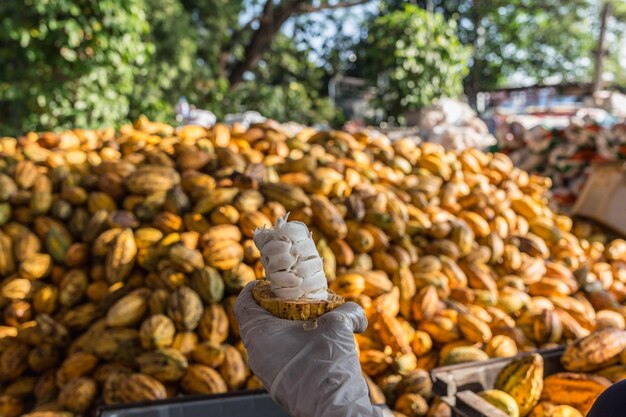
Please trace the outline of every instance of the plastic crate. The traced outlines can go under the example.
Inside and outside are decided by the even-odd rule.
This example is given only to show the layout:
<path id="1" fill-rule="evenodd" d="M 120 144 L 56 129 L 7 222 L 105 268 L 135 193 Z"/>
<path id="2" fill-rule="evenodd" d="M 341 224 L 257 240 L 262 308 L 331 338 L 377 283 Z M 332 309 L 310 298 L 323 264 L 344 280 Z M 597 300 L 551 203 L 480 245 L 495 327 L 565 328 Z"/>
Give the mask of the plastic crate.
<path id="1" fill-rule="evenodd" d="M 215 395 L 189 396 L 172 399 L 120 405 L 102 406 L 96 409 L 95 416 L 100 417 L 290 417 L 287 413 L 274 402 L 266 391 L 262 390 L 242 391 Z M 375 405 L 386 410 L 386 405 Z"/>
<path id="2" fill-rule="evenodd" d="M 495 359 L 484 362 L 474 362 L 448 366 L 434 369 L 431 373 L 433 381 L 433 392 L 453 408 L 453 415 L 457 417 L 508 417 L 504 413 L 482 399 L 474 393 L 492 388 L 498 373 L 507 365 L 515 359 L 532 354 L 525 353 L 513 358 L 505 358 Z M 544 358 L 544 376 L 563 371 L 560 359 L 565 348 L 559 348 L 536 351 Z"/>
<path id="3" fill-rule="evenodd" d="M 195 396 L 157 401 L 101 407 L 95 412 L 98 417 L 262 417 L 290 417 L 287 413 L 274 403 L 267 392 L 261 391 L 248 391 L 206 396 Z"/>

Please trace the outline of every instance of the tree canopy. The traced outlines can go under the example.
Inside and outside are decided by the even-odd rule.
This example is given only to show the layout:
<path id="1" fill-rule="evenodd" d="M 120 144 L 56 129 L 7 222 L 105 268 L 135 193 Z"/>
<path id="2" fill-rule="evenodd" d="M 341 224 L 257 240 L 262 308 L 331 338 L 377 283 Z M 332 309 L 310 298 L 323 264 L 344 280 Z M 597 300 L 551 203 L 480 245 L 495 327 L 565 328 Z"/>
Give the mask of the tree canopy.
<path id="1" fill-rule="evenodd" d="M 472 50 L 462 88 L 471 96 L 477 91 L 507 85 L 557 80 L 590 82 L 602 3 L 610 1 L 614 4 L 606 69 L 616 74 L 615 81 L 626 83 L 619 39 L 626 23 L 626 3 L 620 0 L 202 0 L 101 0 L 93 3 L 80 0 L 0 0 L 0 134 L 15 134 L 29 129 L 46 130 L 73 126 L 94 128 L 115 125 L 141 115 L 172 122 L 174 105 L 182 94 L 198 106 L 215 112 L 219 118 L 229 112 L 257 109 L 265 115 L 282 120 L 341 122 L 341 115 L 326 96 L 328 80 L 338 74 L 368 77 L 371 83 L 381 87 L 381 107 L 389 114 L 426 105 L 438 95 L 458 95 L 467 47 Z"/>
<path id="2" fill-rule="evenodd" d="M 385 14 L 375 19 L 369 28 L 365 54 L 367 73 L 372 80 L 379 82 L 379 103 L 388 114 L 398 116 L 406 111 L 430 106 L 435 99 L 442 97 L 459 97 L 463 91 L 462 81 L 467 72 L 467 61 L 470 55 L 470 49 L 461 45 L 455 33 L 456 25 L 454 21 L 446 21 L 440 13 L 433 14 L 413 5 L 407 5 L 403 9 Z"/>
<path id="3" fill-rule="evenodd" d="M 470 61 L 470 73 L 465 82 L 466 91 L 470 92 L 513 84 L 520 84 L 534 82 L 541 83 L 552 78 L 568 81 L 589 80 L 592 69 L 591 55 L 595 44 L 599 12 L 598 1 L 588 0 L 416 0 L 417 5 L 425 9 L 431 4 L 434 11 L 458 22 L 456 31 L 461 43 L 473 47 L 473 55 Z M 408 1 L 390 0 L 383 12 L 400 8 Z"/>
<path id="4" fill-rule="evenodd" d="M 62 128 L 72 126 L 96 127 L 114 124 L 128 115 L 134 84 L 142 66 L 148 61 L 152 46 L 141 39 L 150 31 L 141 0 L 104 0 L 96 2 L 87 2 L 76 0 L 60 0 L 52 2 L 40 0 L 0 2 L 0 104 L 0 133 L 13 130 Z"/>
<path id="5" fill-rule="evenodd" d="M 196 105 L 212 110 L 219 116 L 232 111 L 259 109 L 268 117 L 306 121 L 333 121 L 337 114 L 324 96 L 326 72 L 317 70 L 309 54 L 281 33 L 281 28 L 291 18 L 323 10 L 335 10 L 362 4 L 365 0 L 337 1 L 267 0 L 261 4 L 240 0 L 107 0 L 95 2 L 75 0 L 17 0 L 0 3 L 0 83 L 0 133 L 18 133 L 29 129 L 42 130 L 60 129 L 73 126 L 94 128 L 115 125 L 142 114 L 168 121 L 173 119 L 173 108 L 180 95 L 186 95 Z M 247 22 L 241 22 L 242 13 L 249 8 L 256 12 Z"/>

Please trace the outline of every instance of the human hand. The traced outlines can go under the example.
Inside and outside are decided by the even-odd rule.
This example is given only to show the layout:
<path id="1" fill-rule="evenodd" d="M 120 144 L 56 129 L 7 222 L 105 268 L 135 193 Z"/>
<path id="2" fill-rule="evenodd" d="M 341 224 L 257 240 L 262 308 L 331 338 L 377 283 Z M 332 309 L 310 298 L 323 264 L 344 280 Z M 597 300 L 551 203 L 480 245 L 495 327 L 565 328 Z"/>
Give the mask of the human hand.
<path id="1" fill-rule="evenodd" d="M 252 296 L 251 291 L 257 280 L 243 288 L 236 302 L 234 312 L 240 327 L 241 337 L 248 352 L 249 364 L 252 371 L 263 383 L 276 403 L 295 417 L 333 417 L 382 416 L 382 411 L 371 404 L 366 383 L 362 376 L 353 334 L 363 332 L 367 326 L 367 320 L 361 307 L 354 303 L 348 302 L 316 319 L 309 321 L 294 321 L 277 318 L 258 305 Z"/>

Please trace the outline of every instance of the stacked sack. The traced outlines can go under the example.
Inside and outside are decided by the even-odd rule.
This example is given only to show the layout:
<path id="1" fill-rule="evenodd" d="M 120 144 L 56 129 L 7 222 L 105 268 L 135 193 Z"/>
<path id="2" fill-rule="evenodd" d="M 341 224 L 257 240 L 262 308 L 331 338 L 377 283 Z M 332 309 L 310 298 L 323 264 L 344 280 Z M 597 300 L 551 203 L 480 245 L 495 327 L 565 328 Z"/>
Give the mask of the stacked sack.
<path id="1" fill-rule="evenodd" d="M 590 172 L 591 162 L 626 160 L 626 123 L 618 123 L 608 127 L 601 126 L 590 117 L 574 118 L 566 128 L 547 129 L 540 125 L 527 129 L 516 123 L 504 130 L 499 131 L 499 149 L 509 156 L 517 167 L 534 174 L 549 177 L 553 180 L 553 192 L 559 203 L 565 206 L 574 204 Z"/>
<path id="2" fill-rule="evenodd" d="M 265 275 L 251 233 L 289 211 L 291 220 L 301 220 L 312 230 L 331 288 L 364 307 L 371 325 L 366 333 L 357 337 L 361 363 L 375 402 L 386 401 L 401 416 L 415 417 L 450 412 L 446 405 L 432 398 L 428 370 L 439 365 L 512 356 L 518 352 L 564 343 L 601 327 L 605 316 L 623 320 L 626 291 L 626 241 L 589 241 L 590 231 L 549 210 L 545 194 L 551 182 L 514 167 L 509 157 L 468 149 L 459 153 L 447 151 L 440 145 L 399 140 L 393 143 L 361 133 L 302 129 L 290 136 L 272 121 L 249 126 L 174 127 L 141 119 L 132 126 L 98 131 L 77 130 L 58 133 L 30 133 L 18 139 L 0 137 L 0 304 L 3 310 L 0 332 L 0 410 L 10 417 L 35 410 L 29 417 L 83 415 L 98 404 L 126 403 L 261 387 L 258 379 L 250 374 L 232 310 L 237 294 L 248 282 Z"/>
<path id="3" fill-rule="evenodd" d="M 486 150 L 497 143 L 496 139 L 489 133 L 486 123 L 478 117 L 476 113 L 468 104 L 452 99 L 440 99 L 436 104 L 429 108 L 420 111 L 419 127 L 421 136 L 430 142 L 438 143 L 448 150 L 460 150 L 471 148 Z"/>

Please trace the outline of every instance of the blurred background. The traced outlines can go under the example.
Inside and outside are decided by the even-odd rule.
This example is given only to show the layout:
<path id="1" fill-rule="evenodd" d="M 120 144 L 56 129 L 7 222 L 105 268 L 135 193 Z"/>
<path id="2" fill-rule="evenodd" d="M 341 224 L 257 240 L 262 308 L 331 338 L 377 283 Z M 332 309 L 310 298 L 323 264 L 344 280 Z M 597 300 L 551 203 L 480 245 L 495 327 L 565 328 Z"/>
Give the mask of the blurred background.
<path id="1" fill-rule="evenodd" d="M 171 123 L 189 105 L 210 111 L 220 120 L 228 114 L 252 111 L 283 122 L 291 120 L 307 124 L 390 127 L 417 124 L 415 115 L 441 97 L 461 99 L 479 113 L 493 132 L 497 114 L 527 114 L 556 115 L 570 112 L 600 90 L 620 91 L 626 88 L 625 2 L 614 0 L 423 0 L 417 1 L 369 0 L 252 0 L 13 0 L 0 2 L 0 134 L 15 134 L 31 130 L 56 130 L 71 127 L 95 128 L 118 125 L 141 115 Z"/>

